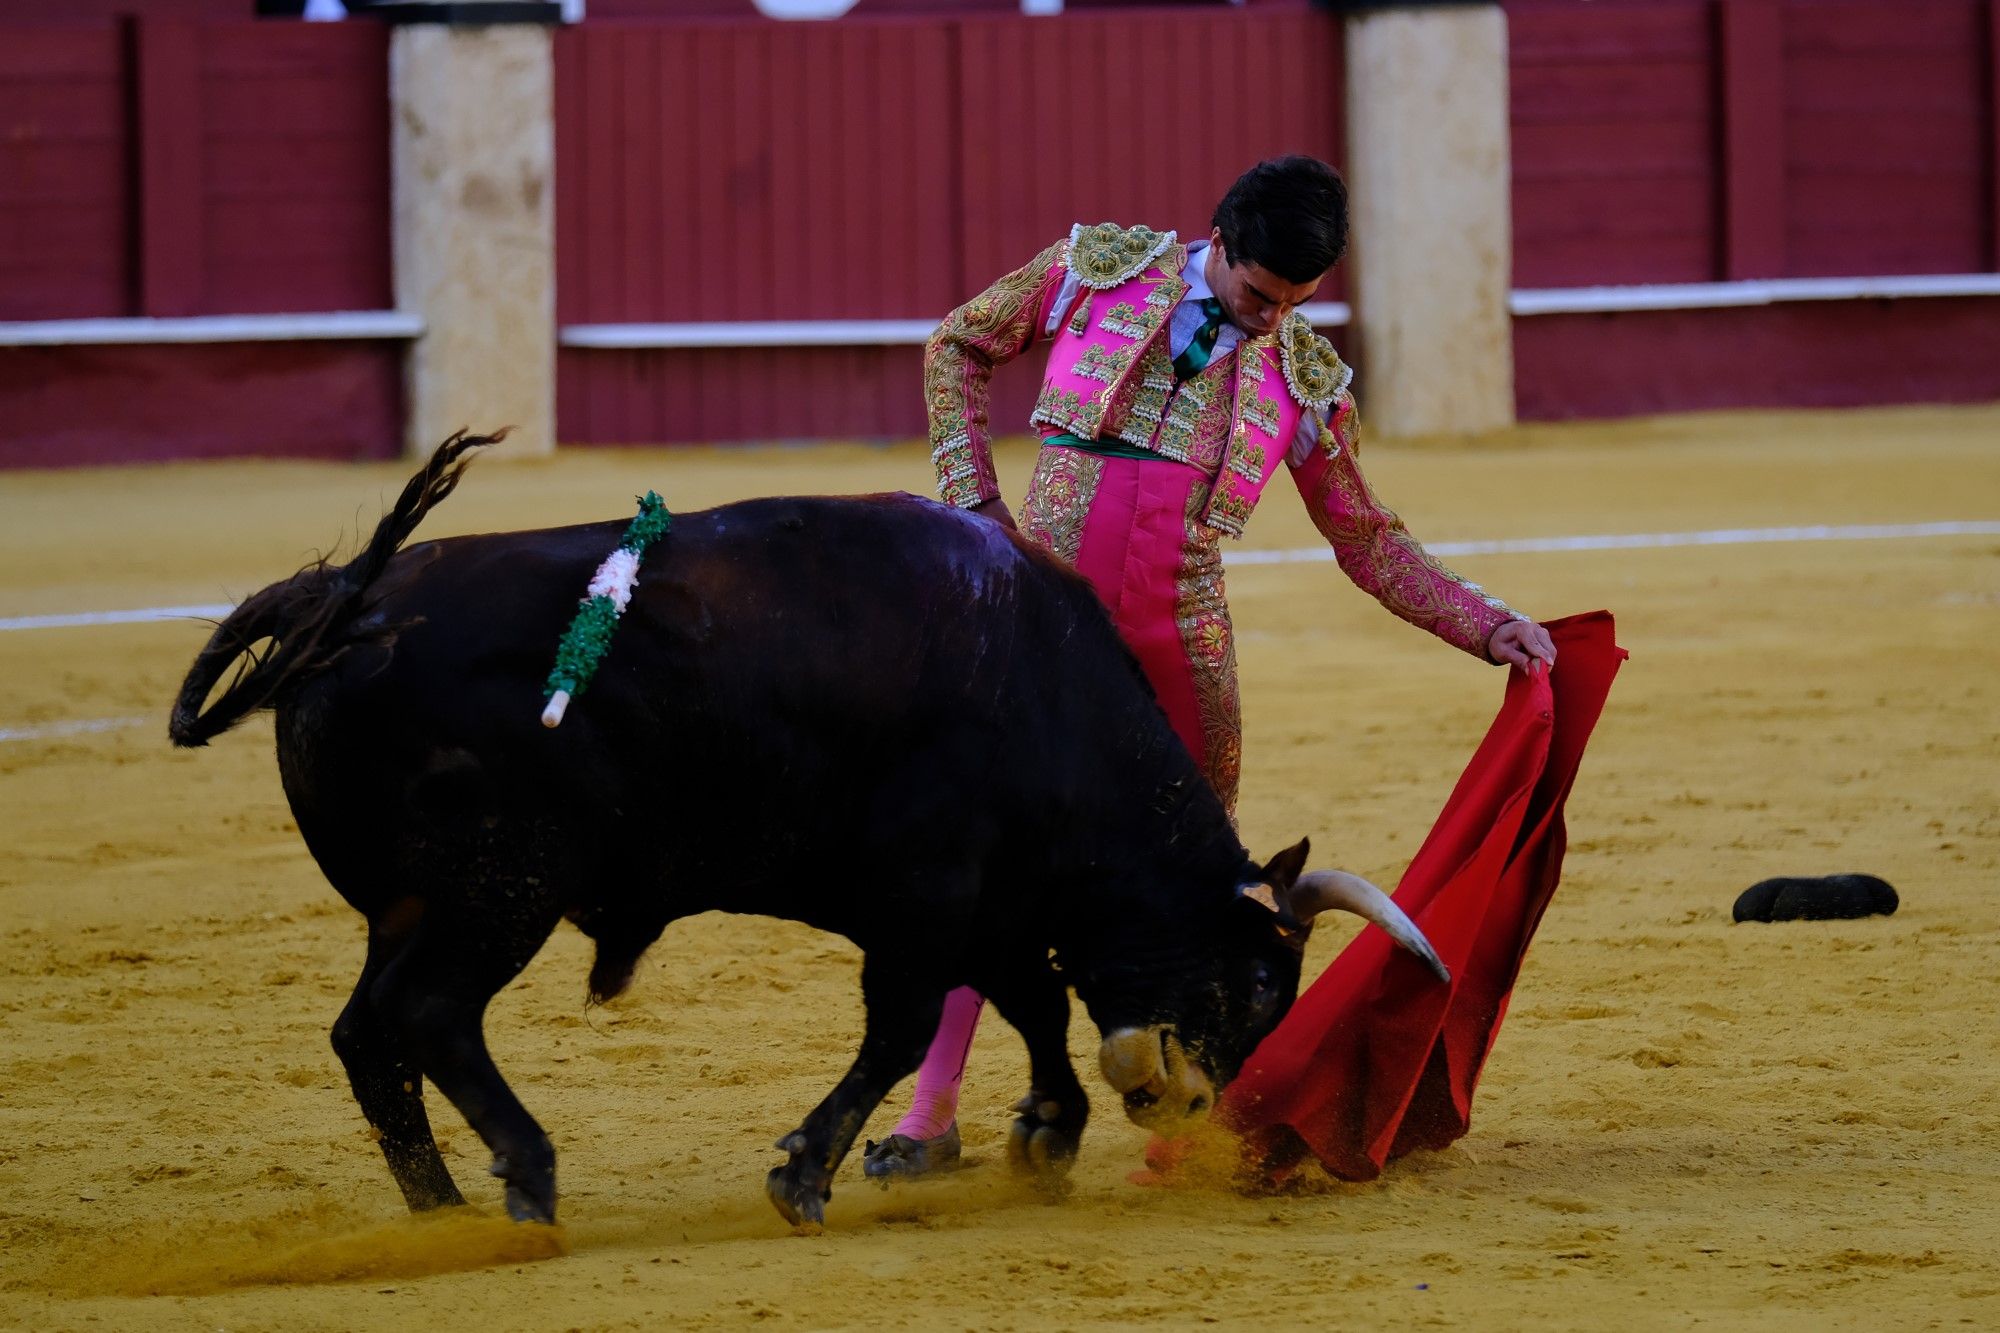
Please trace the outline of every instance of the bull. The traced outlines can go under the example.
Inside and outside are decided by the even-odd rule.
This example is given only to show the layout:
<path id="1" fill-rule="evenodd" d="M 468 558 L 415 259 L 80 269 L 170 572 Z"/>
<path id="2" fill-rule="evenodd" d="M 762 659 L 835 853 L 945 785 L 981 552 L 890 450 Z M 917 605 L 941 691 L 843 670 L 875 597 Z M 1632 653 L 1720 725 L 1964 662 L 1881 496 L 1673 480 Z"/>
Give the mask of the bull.
<path id="1" fill-rule="evenodd" d="M 199 747 L 258 709 L 273 710 L 281 781 L 305 844 L 334 889 L 368 921 L 365 964 L 331 1039 L 406 1203 L 415 1211 L 465 1202 L 435 1147 L 422 1090 L 428 1078 L 485 1141 L 514 1218 L 554 1220 L 555 1148 L 495 1067 L 482 1035 L 484 1009 L 566 918 L 595 942 L 588 996 L 602 1002 L 625 989 L 642 954 L 673 920 L 710 910 L 780 916 L 845 936 L 864 952 L 865 1034 L 851 1068 L 779 1146 L 767 1196 L 795 1227 L 818 1227 L 834 1174 L 878 1101 L 919 1065 L 949 989 L 976 986 L 1025 1039 L 1031 1075 L 1007 1148 L 1015 1166 L 1058 1187 L 1080 1143 L 1090 1106 L 1065 1049 L 1072 986 L 1101 1032 L 1100 1071 L 1136 1122 L 1160 1129 L 1201 1114 L 1296 997 L 1306 936 L 1321 910 L 1358 910 L 1438 967 L 1416 928 L 1374 887 L 1337 871 L 1304 872 L 1306 842 L 1254 864 L 1089 586 L 1047 554 L 988 521 L 914 496 L 765 499 L 684 515 L 644 562 L 637 589 L 594 683 L 555 731 L 538 724 L 542 679 L 591 571 L 621 536 L 618 522 L 404 543 L 490 437 L 456 436 L 434 453 L 351 562 L 316 564 L 249 597 L 219 625 L 188 673 L 169 720 L 174 744 Z"/>

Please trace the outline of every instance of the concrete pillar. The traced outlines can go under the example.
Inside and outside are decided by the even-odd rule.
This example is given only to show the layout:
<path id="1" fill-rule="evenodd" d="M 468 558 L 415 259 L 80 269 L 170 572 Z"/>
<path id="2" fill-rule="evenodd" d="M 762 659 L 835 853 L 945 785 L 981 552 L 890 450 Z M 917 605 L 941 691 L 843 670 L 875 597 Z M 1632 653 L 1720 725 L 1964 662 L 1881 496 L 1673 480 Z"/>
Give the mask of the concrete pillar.
<path id="1" fill-rule="evenodd" d="M 1514 422 L 1513 360 L 1508 296 L 1511 283 L 1511 196 L 1506 24 L 1497 3 L 1372 9 L 1346 21 L 1349 170 L 1353 212 L 1355 300 L 1366 380 L 1359 395 L 1370 437 L 1483 432 Z"/>
<path id="2" fill-rule="evenodd" d="M 504 451 L 517 454 L 546 453 L 555 447 L 554 170 L 552 29 L 537 23 L 467 26 L 412 22 L 392 29 L 390 59 L 395 279 L 398 308 L 423 316 L 426 332 L 413 343 L 407 363 L 406 451 L 420 457 L 457 428 L 516 427 Z"/>

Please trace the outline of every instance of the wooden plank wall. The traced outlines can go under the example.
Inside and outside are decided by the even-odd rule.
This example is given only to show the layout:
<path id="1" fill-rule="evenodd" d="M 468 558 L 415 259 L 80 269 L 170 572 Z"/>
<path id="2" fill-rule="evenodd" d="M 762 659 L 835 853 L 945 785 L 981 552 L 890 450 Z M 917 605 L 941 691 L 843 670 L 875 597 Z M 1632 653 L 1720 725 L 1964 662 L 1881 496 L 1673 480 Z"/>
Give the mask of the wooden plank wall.
<path id="1" fill-rule="evenodd" d="M 0 31 L 0 320 L 126 314 L 133 296 L 128 231 L 134 184 L 127 156 L 127 84 L 124 45 L 119 27 L 110 23 Z"/>
<path id="2" fill-rule="evenodd" d="M 1994 271 L 2000 259 L 2000 0 L 1507 0 L 1512 37 L 1517 288 Z M 2000 399 L 2000 358 L 1992 353 L 1996 299 L 1971 297 L 1536 316 L 1515 320 L 1516 409 L 1527 420 L 1753 406 L 1830 406 Z"/>
<path id="3" fill-rule="evenodd" d="M 387 31 L 377 23 L 310 24 L 204 20 L 195 3 L 124 19 L 0 28 L 0 320 L 378 310 L 391 307 Z M 385 458 L 399 451 L 401 343 L 328 342 L 0 348 L 0 466 L 37 466 L 239 454 Z"/>
<path id="4" fill-rule="evenodd" d="M 2000 6 L 1993 0 L 1510 0 L 1517 288 L 1822 276 L 1976 272 L 1994 269 L 2000 234 L 2000 169 L 1996 169 L 1995 69 L 2000 63 Z"/>
<path id="5" fill-rule="evenodd" d="M 1204 236 L 1210 210 L 1237 173 L 1260 157 L 1295 150 L 1341 160 L 1340 25 L 1326 14 L 1282 12 L 1070 15 L 1058 22 L 995 18 L 849 20 L 831 24 L 593 22 L 557 34 L 558 306 L 562 322 L 815 319 L 935 319 L 1084 220 L 1141 221 Z M 559 425 L 565 443 L 916 435 L 924 432 L 918 348 L 896 347 L 746 351 L 563 351 L 559 365 Z M 1286 95 L 1261 102 L 1256 113 L 1180 117 L 1171 71 L 1245 69 Z M 1033 376 L 1009 369 L 996 381 L 995 422 L 1020 430 Z"/>
<path id="6" fill-rule="evenodd" d="M 1717 149 L 1720 129 L 1715 94 L 1716 35 L 1711 0 L 1603 1 L 1586 5 L 1570 0 L 1520 0 L 1507 6 L 1510 34 L 1516 288 L 1712 281 L 1719 269 Z"/>
<path id="7" fill-rule="evenodd" d="M 1793 0 L 1784 6 L 1781 65 L 1784 148 L 1785 275 L 1796 276 L 1977 271 L 1994 267 L 1990 246 L 1992 89 L 1987 44 L 1988 0 Z"/>
<path id="8" fill-rule="evenodd" d="M 171 17 L 0 29 L 0 320 L 381 309 L 391 305 L 386 31 L 381 25 L 208 22 Z"/>

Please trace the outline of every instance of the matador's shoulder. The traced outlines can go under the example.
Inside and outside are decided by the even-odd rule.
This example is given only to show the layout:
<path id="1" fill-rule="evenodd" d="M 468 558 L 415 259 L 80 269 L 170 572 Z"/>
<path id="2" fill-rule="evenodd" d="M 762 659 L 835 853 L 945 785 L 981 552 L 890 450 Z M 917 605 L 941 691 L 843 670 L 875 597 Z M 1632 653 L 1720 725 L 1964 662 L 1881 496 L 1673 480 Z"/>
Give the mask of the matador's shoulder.
<path id="1" fill-rule="evenodd" d="M 1353 372 L 1341 359 L 1329 340 L 1313 331 L 1309 321 L 1299 311 L 1292 311 L 1279 332 L 1279 347 L 1287 386 L 1298 403 L 1325 416 L 1335 399 L 1350 383 Z"/>
<path id="2" fill-rule="evenodd" d="M 1080 223 L 1072 226 L 1064 263 L 1085 288 L 1105 290 L 1130 280 L 1138 275 L 1177 242 L 1175 231 L 1160 232 L 1144 226 L 1123 227 L 1110 221 L 1092 226 Z"/>

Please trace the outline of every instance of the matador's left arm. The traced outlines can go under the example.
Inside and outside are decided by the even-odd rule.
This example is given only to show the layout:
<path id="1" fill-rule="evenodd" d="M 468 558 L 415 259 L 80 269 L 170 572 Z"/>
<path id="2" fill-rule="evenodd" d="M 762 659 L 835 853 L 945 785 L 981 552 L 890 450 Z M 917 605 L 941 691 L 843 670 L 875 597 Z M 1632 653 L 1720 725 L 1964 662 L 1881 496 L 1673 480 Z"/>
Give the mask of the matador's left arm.
<path id="1" fill-rule="evenodd" d="M 1485 661 L 1494 630 L 1507 621 L 1528 619 L 1445 567 L 1422 548 L 1395 513 L 1379 502 L 1361 473 L 1357 456 L 1359 417 L 1351 393 L 1342 388 L 1318 428 L 1316 443 L 1299 458 L 1297 449 L 1289 460 L 1293 479 L 1317 528 L 1332 546 L 1339 564 L 1348 577 L 1398 616 Z"/>
<path id="2" fill-rule="evenodd" d="M 1000 498 L 1000 490 L 994 470 L 987 416 L 990 377 L 995 367 L 1019 356 L 1034 341 L 1063 285 L 1068 241 L 1060 241 L 952 312 L 927 341 L 924 363 L 927 415 L 940 496 L 947 503 L 969 508 Z"/>

